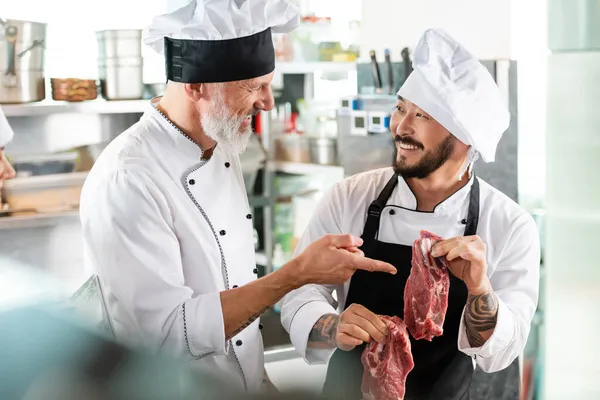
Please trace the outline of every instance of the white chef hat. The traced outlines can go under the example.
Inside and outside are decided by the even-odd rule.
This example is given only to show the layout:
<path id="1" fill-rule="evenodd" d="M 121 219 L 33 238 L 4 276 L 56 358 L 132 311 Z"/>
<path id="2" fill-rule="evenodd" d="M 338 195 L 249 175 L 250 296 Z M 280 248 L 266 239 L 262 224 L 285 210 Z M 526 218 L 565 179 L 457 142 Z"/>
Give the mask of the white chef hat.
<path id="1" fill-rule="evenodd" d="M 0 148 L 2 148 L 8 144 L 12 139 L 14 134 L 12 129 L 9 124 L 1 108 L 0 109 Z"/>
<path id="2" fill-rule="evenodd" d="M 471 145 L 474 150 L 479 153 L 485 162 L 493 162 L 499 140 L 510 124 L 510 116 L 506 102 L 492 76 L 480 62 L 459 43 L 442 30 L 432 29 L 425 31 L 414 51 L 413 62 L 413 70 L 398 92 L 398 96 L 407 99 L 428 113 L 463 143 Z M 470 164 L 476 157 L 475 152 L 470 152 Z"/>
<path id="3" fill-rule="evenodd" d="M 271 73 L 275 67 L 275 56 L 271 33 L 288 33 L 299 25 L 299 9 L 285 0 L 193 0 L 171 13 L 155 17 L 151 25 L 144 32 L 144 43 L 150 46 L 159 53 L 164 53 L 168 80 L 186 83 L 223 82 L 250 79 Z"/>

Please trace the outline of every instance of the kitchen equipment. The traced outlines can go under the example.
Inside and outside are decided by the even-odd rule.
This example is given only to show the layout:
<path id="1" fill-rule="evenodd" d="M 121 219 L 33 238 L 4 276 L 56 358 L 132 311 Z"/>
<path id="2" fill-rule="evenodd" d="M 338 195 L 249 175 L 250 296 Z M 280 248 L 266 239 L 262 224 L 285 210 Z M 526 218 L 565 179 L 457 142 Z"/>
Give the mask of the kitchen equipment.
<path id="1" fill-rule="evenodd" d="M 99 58 L 103 59 L 137 57 L 141 59 L 142 55 L 141 47 L 142 37 L 142 30 L 134 29 L 127 29 L 123 30 L 109 30 L 97 31 L 96 34 L 98 46 Z"/>
<path id="2" fill-rule="evenodd" d="M 350 135 L 357 136 L 368 136 L 367 123 L 367 111 L 360 111 L 352 111 L 351 116 Z"/>
<path id="3" fill-rule="evenodd" d="M 3 189 L 3 199 L 14 212 L 25 209 L 33 209 L 39 212 L 49 212 L 69 210 L 75 208 L 79 205 L 79 201 L 83 184 L 87 176 L 88 172 L 77 172 L 75 173 L 58 174 L 17 178 L 11 180 L 5 181 Z"/>
<path id="4" fill-rule="evenodd" d="M 139 57 L 124 57 L 118 58 L 99 59 L 99 72 L 101 91 L 103 97 L 108 100 L 126 100 L 141 99 L 144 94 L 143 71 L 143 59 Z"/>
<path id="5" fill-rule="evenodd" d="M 382 93 L 382 83 L 380 71 L 378 63 L 377 64 L 376 54 L 374 50 L 371 50 L 369 54 L 370 54 L 371 63 L 372 67 L 372 71 L 376 93 Z"/>
<path id="6" fill-rule="evenodd" d="M 301 134 L 284 134 L 275 137 L 275 156 L 276 160 L 281 161 L 305 163 L 311 163 L 309 140 Z"/>
<path id="7" fill-rule="evenodd" d="M 389 131 L 390 121 L 390 114 L 386 112 L 376 111 L 372 111 L 368 113 L 368 133 L 384 133 Z"/>
<path id="8" fill-rule="evenodd" d="M 74 172 L 77 166 L 78 154 L 77 152 L 65 152 L 67 153 L 33 155 L 10 157 L 10 160 L 16 172 L 16 177 L 23 177 L 59 174 Z"/>
<path id="9" fill-rule="evenodd" d="M 45 99 L 44 70 L 44 45 L 46 33 L 46 24 L 34 22 L 8 19 L 4 21 L 0 18 L 0 104 L 13 104 L 39 101 Z"/>
<path id="10" fill-rule="evenodd" d="M 413 70 L 411 61 L 410 60 L 409 50 L 408 47 L 404 47 L 406 48 L 402 49 L 401 54 L 402 59 L 404 68 L 404 79 L 406 80 L 410 74 Z"/>
<path id="11" fill-rule="evenodd" d="M 51 78 L 52 98 L 57 101 L 64 101 L 75 102 L 87 100 L 92 100 L 97 98 L 97 84 L 96 80 L 86 80 L 74 78 L 61 79 L 59 78 Z"/>
<path id="12" fill-rule="evenodd" d="M 335 138 L 317 137 L 309 138 L 310 151 L 310 155 L 312 163 L 316 164 L 327 165 L 337 165 L 337 144 Z"/>
<path id="13" fill-rule="evenodd" d="M 388 74 L 388 94 L 392 95 L 393 93 L 394 95 L 394 83 L 393 74 L 394 76 L 391 60 L 391 53 L 389 49 L 385 49 L 385 61 L 386 67 Z"/>

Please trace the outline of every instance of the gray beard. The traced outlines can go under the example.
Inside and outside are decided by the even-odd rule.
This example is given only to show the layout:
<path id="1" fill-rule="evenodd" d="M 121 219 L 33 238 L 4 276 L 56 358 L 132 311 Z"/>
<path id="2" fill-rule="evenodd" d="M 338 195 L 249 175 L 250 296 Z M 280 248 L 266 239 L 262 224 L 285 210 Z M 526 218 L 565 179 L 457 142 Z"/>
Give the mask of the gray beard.
<path id="1" fill-rule="evenodd" d="M 210 113 L 205 113 L 202 115 L 201 124 L 205 134 L 212 139 L 219 145 L 236 154 L 241 154 L 246 150 L 249 140 L 252 134 L 252 130 L 250 126 L 242 131 L 239 130 L 245 118 L 245 116 L 233 115 L 229 111 L 225 104 L 222 93 L 216 91 Z"/>

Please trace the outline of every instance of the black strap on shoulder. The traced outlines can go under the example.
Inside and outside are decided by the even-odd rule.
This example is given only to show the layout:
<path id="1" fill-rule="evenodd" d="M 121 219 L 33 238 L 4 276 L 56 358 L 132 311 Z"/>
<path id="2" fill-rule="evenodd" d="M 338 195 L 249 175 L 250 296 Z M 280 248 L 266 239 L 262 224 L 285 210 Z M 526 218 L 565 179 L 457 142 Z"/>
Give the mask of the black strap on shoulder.
<path id="1" fill-rule="evenodd" d="M 478 225 L 480 202 L 480 191 L 478 178 L 475 176 L 473 176 L 474 181 L 471 188 L 470 194 L 470 198 L 468 210 L 467 223 L 465 229 L 464 236 L 471 236 L 476 234 L 477 229 Z"/>
<path id="2" fill-rule="evenodd" d="M 394 174 L 376 199 L 370 205 L 368 209 L 368 213 L 362 237 L 365 242 L 375 240 L 379 229 L 381 213 L 385 207 L 398 182 L 398 178 L 397 174 Z"/>

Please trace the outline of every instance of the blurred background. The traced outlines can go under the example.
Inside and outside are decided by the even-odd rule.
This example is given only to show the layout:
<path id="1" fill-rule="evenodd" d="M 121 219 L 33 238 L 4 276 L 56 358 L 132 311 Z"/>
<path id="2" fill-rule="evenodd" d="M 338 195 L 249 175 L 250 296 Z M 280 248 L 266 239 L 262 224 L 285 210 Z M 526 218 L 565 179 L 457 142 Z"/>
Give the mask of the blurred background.
<path id="1" fill-rule="evenodd" d="M 256 266 L 263 276 L 287 262 L 320 196 L 334 183 L 355 173 L 390 165 L 392 151 L 389 118 L 395 104 L 395 94 L 409 72 L 412 51 L 424 29 L 443 28 L 474 53 L 489 70 L 504 93 L 512 118 L 492 165 L 477 162 L 476 173 L 522 205 L 537 221 L 542 245 L 542 268 L 539 304 L 525 353 L 520 358 L 521 382 L 518 389 L 520 399 L 600 399 L 600 355 L 595 334 L 600 330 L 600 266 L 593 251 L 600 236 L 600 180 L 595 176 L 600 160 L 600 73 L 600 0 L 419 0 L 294 0 L 302 11 L 302 26 L 290 35 L 274 35 L 277 63 L 273 87 L 276 109 L 258 114 L 252 122 L 256 133 L 242 160 L 248 197 L 256 212 L 255 225 Z M 78 208 L 80 188 L 99 153 L 109 142 L 139 119 L 148 101 L 165 89 L 164 60 L 141 43 L 141 31 L 154 16 L 185 5 L 186 0 L 0 0 L 0 104 L 16 135 L 5 151 L 17 170 L 17 178 L 4 184 L 0 202 L 0 389 L 1 399 L 36 398 L 46 382 L 63 382 L 65 387 L 89 388 L 88 376 L 104 376 L 94 367 L 127 375 L 128 368 L 139 372 L 141 380 L 129 379 L 124 398 L 196 398 L 198 381 L 177 369 L 136 368 L 154 363 L 141 354 L 131 354 L 97 332 L 101 313 L 83 264 Z M 277 305 L 262 318 L 268 372 L 279 389 L 320 393 L 327 366 L 308 366 L 293 349 L 280 323 Z M 135 392 L 160 375 L 180 397 L 156 391 Z M 53 363 L 39 364 L 46 348 L 59 349 L 46 354 L 67 369 L 53 369 Z M 502 398 L 484 390 L 472 398 Z M 1 392 L 12 385 L 28 392 Z M 86 371 L 80 379 L 73 378 L 72 369 Z M 107 392 L 96 398 L 121 398 Z M 47 329 L 51 334 L 33 335 Z M 60 391 L 55 398 L 68 398 Z M 90 394 L 73 398 L 95 398 Z"/>

